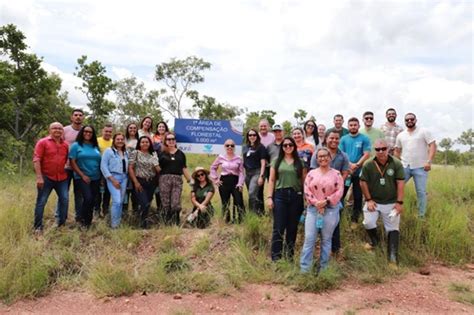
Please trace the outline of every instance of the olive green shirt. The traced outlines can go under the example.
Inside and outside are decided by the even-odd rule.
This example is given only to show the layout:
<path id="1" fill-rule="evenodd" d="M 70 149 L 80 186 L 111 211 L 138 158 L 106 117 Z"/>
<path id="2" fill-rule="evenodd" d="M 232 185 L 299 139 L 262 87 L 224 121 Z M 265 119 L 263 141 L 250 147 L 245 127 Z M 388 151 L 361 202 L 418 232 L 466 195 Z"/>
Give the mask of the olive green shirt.
<path id="1" fill-rule="evenodd" d="M 367 183 L 371 198 L 377 203 L 386 204 L 395 203 L 397 200 L 397 180 L 404 180 L 404 168 L 399 160 L 389 156 L 386 164 L 382 165 L 378 164 L 380 170 L 383 174 L 383 177 L 380 173 L 375 163 L 377 163 L 376 158 L 370 159 L 363 165 L 362 171 L 359 179 Z"/>
<path id="2" fill-rule="evenodd" d="M 275 187 L 275 189 L 289 188 L 293 188 L 297 192 L 302 192 L 302 183 L 300 178 L 298 178 L 296 170 L 293 163 L 289 164 L 283 159 L 280 164 L 278 170 L 276 170 L 277 177 Z M 276 161 L 275 159 L 271 164 L 272 167 L 275 167 Z"/>

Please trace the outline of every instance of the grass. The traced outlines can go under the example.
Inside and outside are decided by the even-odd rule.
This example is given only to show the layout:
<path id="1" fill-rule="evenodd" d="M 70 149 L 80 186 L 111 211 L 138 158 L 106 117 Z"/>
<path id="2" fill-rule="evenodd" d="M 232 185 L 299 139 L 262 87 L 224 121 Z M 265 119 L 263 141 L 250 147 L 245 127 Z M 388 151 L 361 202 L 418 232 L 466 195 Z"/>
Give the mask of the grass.
<path id="1" fill-rule="evenodd" d="M 241 225 L 226 225 L 221 217 L 219 196 L 212 200 L 217 211 L 210 228 L 203 230 L 184 229 L 176 227 L 155 227 L 145 231 L 126 224 L 115 230 L 110 229 L 106 220 L 95 221 L 90 231 L 79 231 L 70 222 L 65 228 L 55 229 L 53 208 L 57 199 L 53 192 L 45 211 L 45 233 L 40 239 L 35 239 L 32 232 L 33 211 L 36 195 L 33 176 L 21 177 L 8 177 L 0 175 L 0 292 L 0 299 L 7 303 L 23 298 L 31 298 L 47 294 L 53 288 L 64 290 L 87 290 L 99 297 L 129 295 L 135 292 L 161 292 L 180 293 L 195 292 L 228 294 L 248 283 L 267 283 L 287 286 L 297 291 L 319 292 L 339 287 L 346 278 L 363 283 L 377 283 L 433 260 L 453 265 L 461 265 L 474 260 L 474 201 L 474 168 L 446 168 L 438 167 L 431 172 L 428 183 L 428 211 L 425 221 L 417 218 L 416 200 L 413 183 L 409 183 L 406 188 L 405 209 L 401 224 L 400 270 L 393 270 L 387 267 L 385 243 L 372 253 L 361 249 L 366 237 L 363 227 L 351 232 L 347 210 L 343 214 L 341 224 L 344 261 L 331 260 L 329 269 L 317 275 L 313 273 L 300 275 L 298 261 L 304 236 L 303 227 L 299 230 L 294 261 L 273 262 L 269 259 L 272 218 L 268 216 L 247 215 Z M 453 299 L 472 304 L 473 294 L 471 287 L 461 284 L 452 284 L 450 288 Z M 190 170 L 199 165 L 210 165 L 212 157 L 199 157 L 191 155 L 189 159 Z M 190 208 L 189 187 L 185 185 L 182 199 L 185 210 Z M 73 207 L 71 202 L 69 222 Z"/>

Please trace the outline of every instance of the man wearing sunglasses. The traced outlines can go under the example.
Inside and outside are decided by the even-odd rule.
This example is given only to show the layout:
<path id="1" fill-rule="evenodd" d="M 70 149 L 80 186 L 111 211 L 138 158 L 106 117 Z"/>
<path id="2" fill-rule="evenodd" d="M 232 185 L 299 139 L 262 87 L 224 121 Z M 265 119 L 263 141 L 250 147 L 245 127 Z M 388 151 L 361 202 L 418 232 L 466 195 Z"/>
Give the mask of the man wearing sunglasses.
<path id="1" fill-rule="evenodd" d="M 405 183 L 412 177 L 414 179 L 418 203 L 419 218 L 425 217 L 427 203 L 426 190 L 427 181 L 428 177 L 428 173 L 431 169 L 431 164 L 436 152 L 436 142 L 434 138 L 427 129 L 416 126 L 417 120 L 416 115 L 412 113 L 405 114 L 405 123 L 407 130 L 401 132 L 396 138 L 395 151 L 395 156 L 400 158 L 405 172 Z"/>
<path id="2" fill-rule="evenodd" d="M 377 139 L 384 139 L 385 137 L 384 133 L 379 129 L 373 127 L 374 120 L 374 116 L 373 112 L 369 111 L 366 111 L 363 115 L 363 119 L 364 127 L 360 131 L 361 134 L 365 135 L 369 138 L 372 148 L 371 155 L 373 156 L 375 155 L 374 144 Z"/>
<path id="3" fill-rule="evenodd" d="M 387 142 L 383 139 L 377 139 L 374 145 L 375 157 L 364 164 L 360 178 L 360 184 L 366 203 L 363 210 L 364 218 L 363 223 L 371 242 L 365 245 L 367 249 L 372 249 L 379 243 L 377 229 L 377 220 L 380 215 L 384 225 L 384 229 L 388 237 L 388 258 L 390 263 L 396 266 L 398 259 L 399 230 L 400 216 L 403 210 L 404 184 L 404 170 L 401 162 L 388 154 L 388 147 Z"/>

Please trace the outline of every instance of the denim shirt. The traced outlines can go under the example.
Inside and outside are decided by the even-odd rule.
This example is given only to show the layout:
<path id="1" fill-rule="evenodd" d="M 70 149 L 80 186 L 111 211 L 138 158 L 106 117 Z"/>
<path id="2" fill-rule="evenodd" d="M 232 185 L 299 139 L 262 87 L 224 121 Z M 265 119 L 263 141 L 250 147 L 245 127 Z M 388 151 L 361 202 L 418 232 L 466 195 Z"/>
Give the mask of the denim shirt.
<path id="1" fill-rule="evenodd" d="M 106 149 L 102 157 L 101 164 L 101 171 L 106 179 L 114 174 L 128 174 L 128 153 L 126 150 L 123 157 L 118 153 L 116 149 L 111 147 Z M 122 160 L 125 160 L 125 172 L 123 172 L 123 164 Z"/>

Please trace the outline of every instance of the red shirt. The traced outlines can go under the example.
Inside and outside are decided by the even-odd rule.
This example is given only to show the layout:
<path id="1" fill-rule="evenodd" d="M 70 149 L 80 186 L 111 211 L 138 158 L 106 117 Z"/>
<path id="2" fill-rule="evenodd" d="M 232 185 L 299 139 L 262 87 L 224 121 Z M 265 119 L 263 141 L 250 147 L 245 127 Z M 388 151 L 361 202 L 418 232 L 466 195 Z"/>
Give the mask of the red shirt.
<path id="1" fill-rule="evenodd" d="M 41 139 L 37 142 L 35 146 L 33 158 L 33 162 L 40 162 L 42 174 L 50 179 L 54 181 L 62 181 L 67 179 L 67 174 L 64 168 L 68 159 L 68 145 L 62 138 L 58 144 L 50 135 L 46 137 Z"/>

